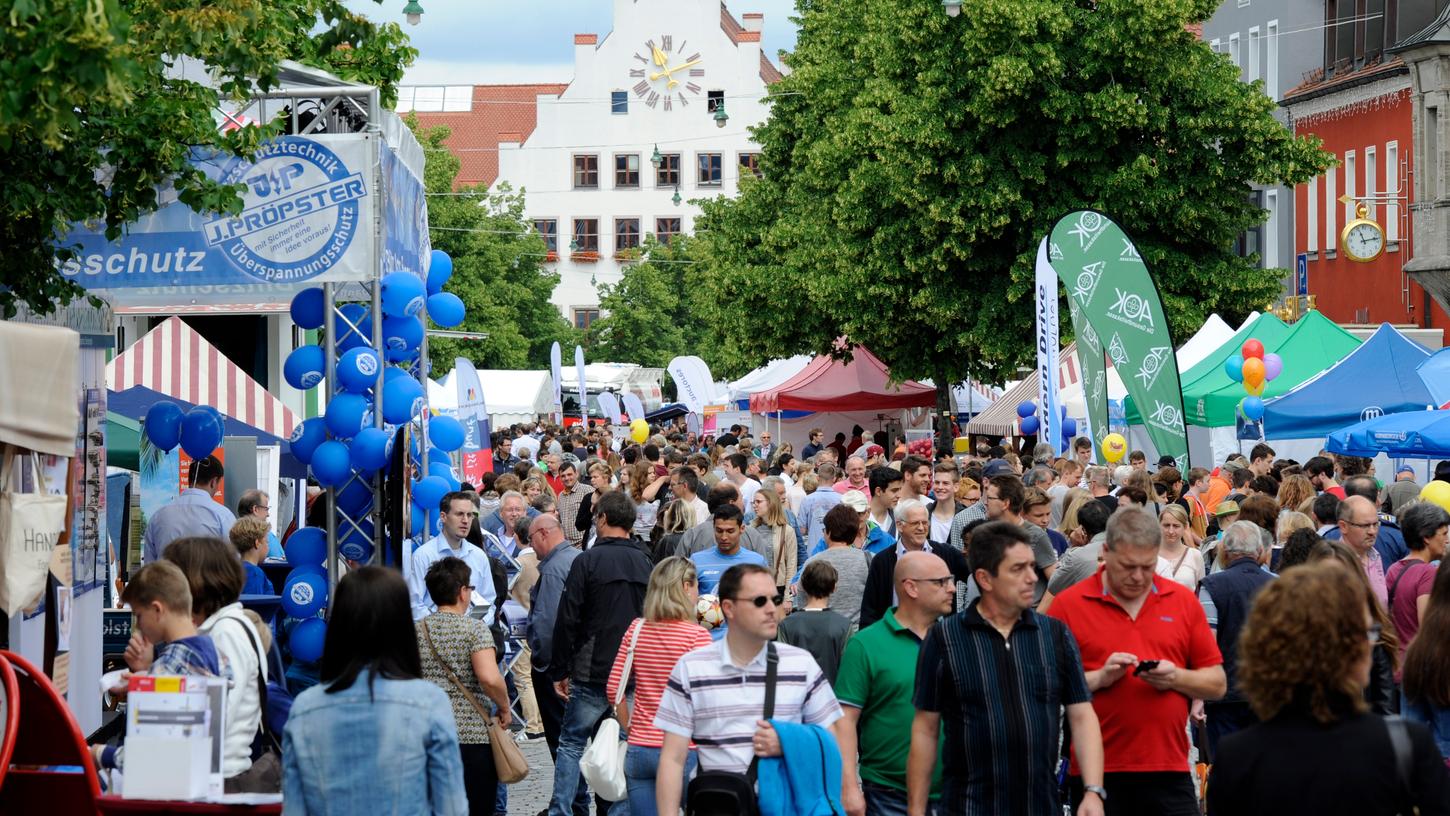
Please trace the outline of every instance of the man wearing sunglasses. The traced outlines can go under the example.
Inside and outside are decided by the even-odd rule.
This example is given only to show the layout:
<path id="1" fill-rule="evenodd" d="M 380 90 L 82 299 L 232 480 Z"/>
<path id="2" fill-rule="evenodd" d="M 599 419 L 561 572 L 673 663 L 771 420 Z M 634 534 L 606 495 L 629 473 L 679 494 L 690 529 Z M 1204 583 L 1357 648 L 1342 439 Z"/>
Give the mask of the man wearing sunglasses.
<path id="1" fill-rule="evenodd" d="M 678 812 L 686 753 L 692 739 L 698 746 L 699 769 L 745 774 L 753 757 L 781 756 L 780 737 L 763 717 L 767 668 L 767 645 L 775 638 L 782 613 L 773 575 L 764 565 L 747 564 L 730 567 L 719 580 L 721 607 L 730 628 L 722 639 L 687 653 L 675 664 L 653 723 L 665 733 L 656 779 L 656 797 L 661 815 Z M 830 729 L 841 745 L 842 711 L 828 681 L 810 654 L 803 649 L 776 642 L 778 662 L 773 718 L 780 721 L 821 726 Z"/>

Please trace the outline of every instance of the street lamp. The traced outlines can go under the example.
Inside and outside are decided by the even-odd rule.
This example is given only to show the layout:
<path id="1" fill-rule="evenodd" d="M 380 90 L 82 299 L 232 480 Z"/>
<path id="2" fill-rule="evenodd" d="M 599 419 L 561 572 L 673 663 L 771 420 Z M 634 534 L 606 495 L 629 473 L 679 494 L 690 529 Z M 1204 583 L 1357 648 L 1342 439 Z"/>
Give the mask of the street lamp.
<path id="1" fill-rule="evenodd" d="M 671 199 L 673 203 L 676 207 L 680 206 L 682 199 L 679 188 L 678 183 L 676 186 L 675 192 Z"/>
<path id="2" fill-rule="evenodd" d="M 713 117 L 716 124 L 717 128 L 724 128 L 729 118 L 725 109 L 725 100 L 722 98 L 717 101 L 717 103 Z"/>
<path id="3" fill-rule="evenodd" d="M 420 23 L 424 10 L 417 0 L 409 0 L 403 11 L 408 24 L 416 26 Z"/>
<path id="4" fill-rule="evenodd" d="M 661 166 L 663 161 L 663 157 L 659 149 L 656 143 L 650 162 L 657 171 Z"/>
<path id="5" fill-rule="evenodd" d="M 950 17 L 956 17 L 960 15 L 962 8 L 963 0 L 943 0 L 943 4 L 946 14 Z"/>

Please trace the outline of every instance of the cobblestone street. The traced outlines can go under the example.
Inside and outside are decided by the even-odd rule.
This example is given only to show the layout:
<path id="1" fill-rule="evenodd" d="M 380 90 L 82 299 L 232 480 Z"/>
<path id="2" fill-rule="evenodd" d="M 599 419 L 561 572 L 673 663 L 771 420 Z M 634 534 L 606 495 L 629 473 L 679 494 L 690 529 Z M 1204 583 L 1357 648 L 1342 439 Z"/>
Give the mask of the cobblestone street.
<path id="1" fill-rule="evenodd" d="M 528 776 L 521 782 L 508 786 L 508 804 L 507 813 L 511 816 L 535 816 L 547 807 L 553 785 L 553 766 L 546 741 L 540 739 L 521 744 L 524 755 L 528 761 L 530 770 Z"/>

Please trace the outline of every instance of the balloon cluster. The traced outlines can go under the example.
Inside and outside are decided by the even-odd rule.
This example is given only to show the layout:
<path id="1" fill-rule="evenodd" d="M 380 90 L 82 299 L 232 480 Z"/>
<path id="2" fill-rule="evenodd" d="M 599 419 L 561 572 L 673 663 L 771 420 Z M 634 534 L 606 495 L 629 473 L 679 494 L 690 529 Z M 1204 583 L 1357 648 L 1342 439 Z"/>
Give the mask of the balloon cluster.
<path id="1" fill-rule="evenodd" d="M 1041 429 L 1041 421 L 1037 415 L 1037 404 L 1031 400 L 1020 402 L 1016 409 L 1019 420 L 1019 429 L 1021 434 L 1025 436 L 1036 435 Z M 1076 421 L 1072 418 L 1066 416 L 1066 407 L 1061 409 L 1060 429 L 1063 447 L 1069 445 L 1078 430 Z"/>
<path id="2" fill-rule="evenodd" d="M 200 459 L 211 454 L 222 445 L 224 433 L 224 416 L 212 406 L 198 405 L 186 412 L 175 402 L 163 399 L 149 407 L 143 419 L 143 428 L 147 437 L 157 449 L 168 452 L 179 446 L 193 459 Z"/>
<path id="3" fill-rule="evenodd" d="M 1257 422 L 1263 418 L 1266 406 L 1261 398 L 1267 382 L 1276 378 L 1283 371 L 1283 362 L 1279 355 L 1272 353 L 1265 353 L 1263 344 L 1259 340 L 1251 338 L 1243 343 L 1240 356 L 1230 356 L 1224 363 L 1225 373 L 1233 380 L 1242 384 L 1247 395 L 1238 403 L 1237 411 L 1248 420 Z"/>

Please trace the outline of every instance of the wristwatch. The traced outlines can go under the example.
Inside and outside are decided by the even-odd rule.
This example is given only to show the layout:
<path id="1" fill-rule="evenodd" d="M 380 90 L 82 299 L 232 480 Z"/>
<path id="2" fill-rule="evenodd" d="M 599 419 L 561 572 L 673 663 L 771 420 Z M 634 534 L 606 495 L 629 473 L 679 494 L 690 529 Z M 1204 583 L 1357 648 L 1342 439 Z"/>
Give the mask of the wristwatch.
<path id="1" fill-rule="evenodd" d="M 1086 785 L 1083 792 L 1096 794 L 1101 801 L 1106 802 L 1107 798 L 1107 792 L 1104 787 L 1096 785 Z"/>

